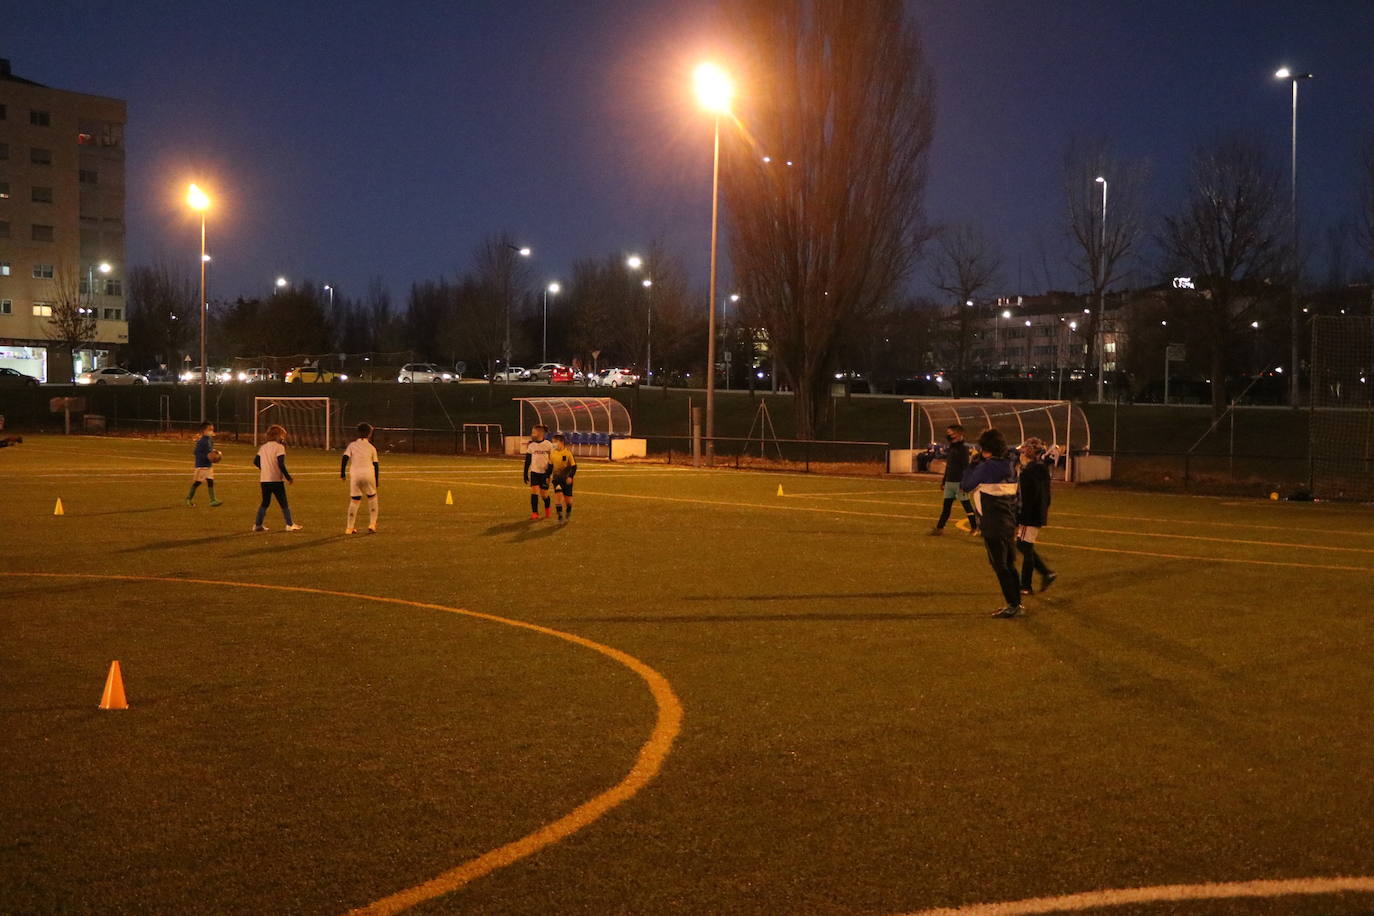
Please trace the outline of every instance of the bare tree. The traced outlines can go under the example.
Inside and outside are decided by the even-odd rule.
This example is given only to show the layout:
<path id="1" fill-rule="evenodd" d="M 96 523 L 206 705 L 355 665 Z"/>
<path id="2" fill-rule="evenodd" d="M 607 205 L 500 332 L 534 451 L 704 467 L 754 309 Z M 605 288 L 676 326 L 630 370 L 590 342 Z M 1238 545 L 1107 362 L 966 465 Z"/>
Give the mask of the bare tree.
<path id="1" fill-rule="evenodd" d="M 1239 338 L 1253 317 L 1286 288 L 1285 267 L 1287 256 L 1287 202 L 1279 172 L 1267 160 L 1261 147 L 1252 141 L 1231 137 L 1195 153 L 1187 199 L 1179 212 L 1165 218 L 1161 246 L 1174 265 L 1189 271 L 1202 294 L 1195 320 L 1203 323 L 1209 349 L 1213 412 L 1219 417 L 1226 405 L 1225 381 L 1229 357 L 1244 349 Z"/>
<path id="2" fill-rule="evenodd" d="M 167 264 L 133 267 L 128 276 L 127 314 L 131 349 L 134 357 L 142 364 L 155 363 L 163 367 L 177 368 L 182 350 L 198 317 L 196 313 L 197 291 L 187 276 L 173 271 Z"/>
<path id="3" fill-rule="evenodd" d="M 741 83 L 750 87 L 737 114 L 739 128 L 723 132 L 722 181 L 733 266 L 746 322 L 765 329 L 779 365 L 793 386 L 797 433 L 804 437 L 815 435 L 829 407 L 828 391 L 839 343 L 848 327 L 861 323 L 897 296 L 927 235 L 922 209 L 934 115 L 934 87 L 919 35 L 901 0 L 726 0 L 726 15 L 737 31 L 737 47 L 748 49 Z"/>
<path id="4" fill-rule="evenodd" d="M 972 342 L 977 297 L 995 282 L 1001 270 L 1002 256 L 994 241 L 978 227 L 966 224 L 943 227 L 936 236 L 936 250 L 931 263 L 931 285 L 954 298 L 955 393 L 968 383 L 968 357 Z"/>
<path id="5" fill-rule="evenodd" d="M 531 287 L 531 279 L 528 263 L 510 233 L 504 231 L 487 237 L 474 250 L 472 279 L 476 282 L 469 301 L 460 305 L 465 316 L 471 350 L 488 369 L 488 378 L 494 380 L 496 362 L 501 359 L 510 364 L 513 330 L 517 327 L 516 304 L 524 300 Z"/>
<path id="6" fill-rule="evenodd" d="M 1098 350 L 1102 344 L 1100 323 L 1106 292 L 1123 278 L 1138 250 L 1146 231 L 1144 196 L 1149 167 L 1143 162 L 1124 160 L 1116 154 L 1108 142 L 1099 140 L 1073 140 L 1063 160 L 1063 188 L 1065 203 L 1064 224 L 1069 243 L 1069 263 L 1094 303 L 1083 336 L 1088 343 L 1085 367 L 1099 367 Z M 1103 194 L 1110 196 L 1103 224 Z"/>
<path id="7" fill-rule="evenodd" d="M 49 339 L 60 345 L 67 358 L 67 380 L 74 378 L 75 352 L 94 343 L 98 336 L 98 317 L 94 304 L 93 290 L 88 290 L 87 296 L 82 295 L 80 273 L 65 259 L 55 266 L 48 304 L 52 311 L 43 327 Z"/>

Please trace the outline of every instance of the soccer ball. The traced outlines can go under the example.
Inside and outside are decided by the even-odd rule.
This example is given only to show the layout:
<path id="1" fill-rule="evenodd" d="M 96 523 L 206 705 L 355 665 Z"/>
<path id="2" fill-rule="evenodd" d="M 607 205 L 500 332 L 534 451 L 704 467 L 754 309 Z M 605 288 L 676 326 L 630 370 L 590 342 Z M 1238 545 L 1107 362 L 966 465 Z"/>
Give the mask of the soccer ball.
<path id="1" fill-rule="evenodd" d="M 221 461 L 222 457 L 222 453 L 218 449 L 212 450 L 208 453 L 208 458 L 211 463 L 217 463 Z"/>

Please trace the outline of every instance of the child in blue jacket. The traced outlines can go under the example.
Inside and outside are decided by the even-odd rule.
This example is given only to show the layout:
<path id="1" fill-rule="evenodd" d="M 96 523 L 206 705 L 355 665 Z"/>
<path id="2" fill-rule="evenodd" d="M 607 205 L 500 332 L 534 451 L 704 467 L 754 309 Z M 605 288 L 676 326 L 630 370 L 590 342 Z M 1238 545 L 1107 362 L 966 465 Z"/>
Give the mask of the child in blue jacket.
<path id="1" fill-rule="evenodd" d="M 997 577 L 1005 602 L 992 616 L 1000 618 L 1013 618 L 1022 613 L 1020 585 L 1015 563 L 1017 522 L 1017 475 L 1003 435 L 995 427 L 982 432 L 977 443 L 981 460 L 972 465 L 962 478 L 961 489 L 970 494 L 980 520 L 979 531 L 983 538 L 989 562 Z"/>

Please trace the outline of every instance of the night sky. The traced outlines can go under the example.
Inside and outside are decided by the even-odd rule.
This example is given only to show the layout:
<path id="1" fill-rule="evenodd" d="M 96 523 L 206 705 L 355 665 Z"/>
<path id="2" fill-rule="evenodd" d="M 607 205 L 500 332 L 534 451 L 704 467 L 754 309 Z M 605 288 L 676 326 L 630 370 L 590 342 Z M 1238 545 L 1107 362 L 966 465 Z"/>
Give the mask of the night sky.
<path id="1" fill-rule="evenodd" d="M 265 294 L 273 277 L 310 278 L 358 296 L 377 275 L 400 297 L 412 281 L 456 273 L 482 235 L 506 227 L 534 249 L 537 275 L 566 278 L 574 258 L 643 248 L 657 234 L 682 253 L 704 286 L 709 211 L 709 123 L 690 100 L 690 67 L 717 49 L 714 6 L 689 0 L 477 0 L 379 3 L 18 1 L 8 7 L 1 49 L 18 75 L 57 87 L 128 100 L 128 257 L 132 265 L 179 259 L 193 272 L 199 239 L 181 202 L 187 181 L 201 180 L 218 200 L 210 221 L 214 296 Z M 1189 151 L 1223 131 L 1251 131 L 1267 145 L 1287 175 L 1289 93 L 1271 74 L 1284 63 L 1317 75 L 1301 87 L 1299 175 L 1308 236 L 1353 215 L 1357 150 L 1374 131 L 1374 2 L 1364 0 L 923 0 L 913 3 L 940 88 L 927 211 L 933 220 L 982 222 L 1005 248 L 1004 292 L 1036 292 L 1047 283 L 1042 250 L 1050 252 L 1049 285 L 1073 284 L 1060 259 L 1060 165 L 1070 135 L 1101 135 L 1152 164 L 1151 201 L 1163 208 L 1180 199 Z M 918 275 L 912 292 L 929 292 Z"/>

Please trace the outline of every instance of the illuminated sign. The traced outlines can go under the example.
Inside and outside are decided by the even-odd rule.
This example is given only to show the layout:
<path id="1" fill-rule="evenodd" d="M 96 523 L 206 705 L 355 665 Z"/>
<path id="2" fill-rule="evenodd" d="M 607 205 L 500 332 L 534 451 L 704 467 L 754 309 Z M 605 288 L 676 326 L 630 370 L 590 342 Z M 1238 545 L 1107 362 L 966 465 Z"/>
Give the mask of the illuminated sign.
<path id="1" fill-rule="evenodd" d="M 1191 290 L 1195 289 L 1194 280 L 1190 277 L 1175 277 L 1173 280 L 1173 287 L 1176 289 L 1186 289 Z"/>

